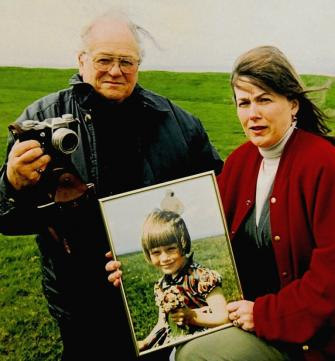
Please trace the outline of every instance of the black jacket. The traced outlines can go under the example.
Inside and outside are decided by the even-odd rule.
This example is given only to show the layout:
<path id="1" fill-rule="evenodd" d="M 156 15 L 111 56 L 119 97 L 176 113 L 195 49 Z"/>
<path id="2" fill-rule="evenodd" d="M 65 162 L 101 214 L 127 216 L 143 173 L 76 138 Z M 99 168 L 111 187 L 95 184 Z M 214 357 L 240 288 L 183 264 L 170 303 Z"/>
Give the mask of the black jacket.
<path id="1" fill-rule="evenodd" d="M 19 118 L 18 122 L 28 119 L 42 120 L 70 113 L 80 121 L 79 133 L 80 139 L 79 147 L 71 156 L 72 162 L 85 183 L 94 183 L 96 192 L 95 199 L 74 210 L 37 210 L 34 204 L 34 188 L 16 193 L 6 181 L 6 162 L 1 171 L 0 194 L 0 231 L 4 234 L 38 234 L 37 241 L 41 252 L 44 290 L 51 312 L 57 319 L 78 317 L 83 311 L 87 318 L 93 312 L 93 306 L 99 298 L 99 308 L 103 314 L 104 307 L 119 307 L 118 292 L 107 281 L 107 274 L 104 268 L 106 261 L 104 254 L 109 248 L 96 199 L 105 196 L 159 183 L 213 169 L 217 173 L 221 170 L 222 162 L 216 151 L 209 142 L 208 137 L 199 120 L 168 100 L 137 85 L 132 95 L 121 104 L 116 104 L 99 96 L 89 84 L 83 83 L 77 74 L 71 80 L 71 87 L 49 95 L 38 100 L 27 108 Z M 62 241 L 54 238 L 49 228 L 55 225 L 64 225 Z M 13 137 L 9 138 L 8 153 L 13 143 Z"/>

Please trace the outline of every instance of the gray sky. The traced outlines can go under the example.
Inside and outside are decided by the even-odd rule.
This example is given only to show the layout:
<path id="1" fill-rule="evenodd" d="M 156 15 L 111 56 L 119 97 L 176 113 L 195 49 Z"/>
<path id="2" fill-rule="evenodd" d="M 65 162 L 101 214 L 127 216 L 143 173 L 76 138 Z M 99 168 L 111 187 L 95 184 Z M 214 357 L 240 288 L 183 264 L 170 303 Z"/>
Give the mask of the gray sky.
<path id="1" fill-rule="evenodd" d="M 0 65 L 63 67 L 76 67 L 76 51 L 78 47 L 80 30 L 91 18 L 106 11 L 112 6 L 119 5 L 130 14 L 133 20 L 151 32 L 160 46 L 160 51 L 151 42 L 145 41 L 146 55 L 142 68 L 149 69 L 216 71 L 230 71 L 234 59 L 243 52 L 255 46 L 267 44 L 275 45 L 283 50 L 296 67 L 299 73 L 314 73 L 335 74 L 335 47 L 334 43 L 335 13 L 335 0 L 177 0 L 26 0 L 0 0 Z"/>
<path id="2" fill-rule="evenodd" d="M 160 203 L 165 196 L 168 189 L 174 191 L 175 195 L 184 205 L 184 211 L 181 215 L 187 226 L 192 240 L 205 237 L 224 234 L 224 227 L 220 211 L 219 201 L 213 184 L 213 177 L 210 175 L 204 175 L 185 181 L 178 181 L 171 184 L 150 188 L 149 190 L 132 192 L 127 195 L 108 198 L 104 199 L 102 203 L 105 219 L 108 225 L 108 229 L 117 255 L 141 249 L 141 228 L 146 217 L 153 209 L 160 208 Z"/>

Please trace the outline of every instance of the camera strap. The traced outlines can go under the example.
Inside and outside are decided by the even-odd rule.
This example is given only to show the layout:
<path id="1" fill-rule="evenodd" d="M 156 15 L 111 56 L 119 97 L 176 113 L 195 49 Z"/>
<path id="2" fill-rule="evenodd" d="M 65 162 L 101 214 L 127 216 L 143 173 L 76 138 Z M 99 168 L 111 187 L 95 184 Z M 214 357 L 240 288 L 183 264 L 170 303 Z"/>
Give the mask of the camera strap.
<path id="1" fill-rule="evenodd" d="M 73 216 L 78 216 L 82 213 L 79 210 L 85 211 L 86 207 L 96 200 L 94 184 L 92 183 L 84 183 L 76 172 L 71 169 L 59 167 L 60 168 L 54 168 L 49 172 L 48 177 L 44 180 L 49 184 L 48 195 L 51 201 L 37 206 L 38 209 L 43 212 L 44 216 L 48 221 L 48 231 L 54 240 L 63 244 L 65 251 L 69 254 L 71 254 L 72 248 L 67 238 L 68 229 L 71 229 L 71 220 Z"/>
<path id="2" fill-rule="evenodd" d="M 51 206 L 62 208 L 76 208 L 77 203 L 84 200 L 86 194 L 90 194 L 90 199 L 95 194 L 94 183 L 84 183 L 77 171 L 71 163 L 65 163 L 61 166 L 54 166 L 44 174 L 45 178 L 41 182 L 41 187 L 38 193 L 42 195 L 43 202 L 36 207 L 42 209 Z"/>

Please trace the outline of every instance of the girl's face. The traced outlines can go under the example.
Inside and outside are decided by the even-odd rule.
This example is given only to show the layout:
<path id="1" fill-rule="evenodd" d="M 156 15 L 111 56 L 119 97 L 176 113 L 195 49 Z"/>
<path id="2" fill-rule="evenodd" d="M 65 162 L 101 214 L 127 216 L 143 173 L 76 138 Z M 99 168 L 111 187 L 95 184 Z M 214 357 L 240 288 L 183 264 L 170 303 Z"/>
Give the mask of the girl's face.
<path id="1" fill-rule="evenodd" d="M 272 92 L 266 91 L 246 81 L 238 81 L 234 89 L 236 99 L 237 113 L 244 131 L 246 135 L 255 146 L 262 147 L 269 147 L 279 142 L 292 123 L 293 116 L 298 112 L 299 107 L 297 100 L 288 100 L 285 96 Z"/>
<path id="2" fill-rule="evenodd" d="M 151 261 L 154 266 L 162 271 L 164 274 L 169 275 L 176 276 L 185 264 L 186 260 L 186 256 L 182 255 L 177 243 L 174 243 L 167 246 L 163 246 L 152 248 L 149 252 Z"/>

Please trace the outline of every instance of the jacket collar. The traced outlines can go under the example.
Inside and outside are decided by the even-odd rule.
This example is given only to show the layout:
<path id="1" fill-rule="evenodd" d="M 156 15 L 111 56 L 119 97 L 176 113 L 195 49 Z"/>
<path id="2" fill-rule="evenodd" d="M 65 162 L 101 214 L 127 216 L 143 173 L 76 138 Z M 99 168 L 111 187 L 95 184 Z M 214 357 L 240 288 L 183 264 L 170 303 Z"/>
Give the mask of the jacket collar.
<path id="1" fill-rule="evenodd" d="M 113 103 L 113 101 L 109 101 L 96 92 L 90 84 L 83 82 L 82 77 L 77 73 L 71 77 L 69 82 L 73 89 L 75 95 L 80 105 L 88 109 L 94 104 L 102 102 L 103 103 Z M 154 93 L 150 91 L 145 89 L 138 84 L 136 85 L 133 92 L 130 97 L 125 100 L 125 102 L 129 102 L 138 101 L 143 104 L 143 106 L 156 111 L 163 112 L 170 111 L 170 107 L 168 107 L 168 101 L 162 97 L 158 96 Z"/>

